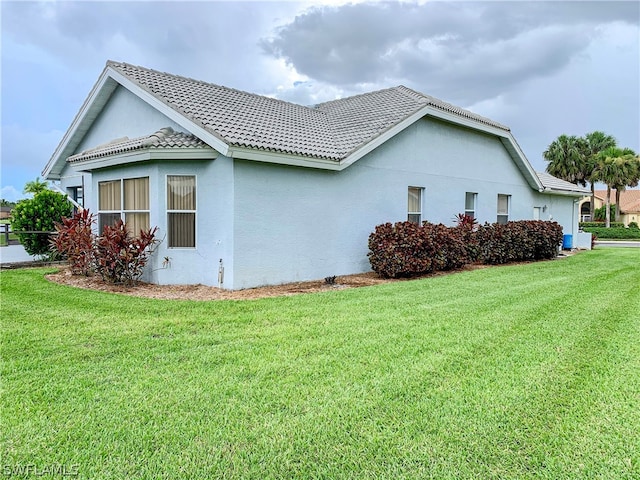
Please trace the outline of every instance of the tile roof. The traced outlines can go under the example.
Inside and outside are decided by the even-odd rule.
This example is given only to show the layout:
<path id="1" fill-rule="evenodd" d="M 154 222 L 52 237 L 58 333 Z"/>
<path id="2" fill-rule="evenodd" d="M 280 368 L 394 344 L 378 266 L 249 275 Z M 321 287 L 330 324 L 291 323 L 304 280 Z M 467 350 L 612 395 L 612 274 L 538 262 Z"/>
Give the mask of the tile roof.
<path id="1" fill-rule="evenodd" d="M 574 192 L 586 194 L 590 194 L 590 189 L 586 188 L 558 178 L 553 176 L 546 172 L 536 172 L 537 176 L 544 187 L 552 190 Z"/>
<path id="2" fill-rule="evenodd" d="M 126 137 L 118 139 L 113 141 L 79 153 L 69 157 L 67 161 L 71 163 L 104 157 L 112 155 L 146 149 L 173 148 L 209 148 L 206 144 L 194 135 L 181 132 L 176 132 L 170 127 L 166 127 L 150 135 L 133 139 Z"/>
<path id="3" fill-rule="evenodd" d="M 508 127 L 471 112 L 402 86 L 391 88 L 332 101 L 309 107 L 187 78 L 124 63 L 109 61 L 107 66 L 122 74 L 137 85 L 174 110 L 231 146 L 248 148 L 339 161 L 346 157 L 357 148 L 364 145 L 426 106 L 507 131 Z"/>
<path id="4" fill-rule="evenodd" d="M 621 213 L 640 212 L 640 190 L 636 189 L 620 191 L 620 209 Z M 596 190 L 594 195 L 604 201 L 606 198 L 607 190 Z M 611 203 L 615 202 L 616 189 L 611 189 Z"/>

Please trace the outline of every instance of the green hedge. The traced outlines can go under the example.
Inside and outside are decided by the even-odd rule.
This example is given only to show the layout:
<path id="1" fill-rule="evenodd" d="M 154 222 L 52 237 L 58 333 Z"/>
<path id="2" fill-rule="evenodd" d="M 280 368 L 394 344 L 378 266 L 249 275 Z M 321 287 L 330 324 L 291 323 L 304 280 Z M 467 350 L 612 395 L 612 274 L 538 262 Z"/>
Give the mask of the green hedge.
<path id="1" fill-rule="evenodd" d="M 579 224 L 580 228 L 584 229 L 589 228 L 606 228 L 605 226 L 605 222 L 580 222 Z M 617 222 L 611 221 L 610 223 L 610 227 L 614 228 L 623 228 L 625 227 L 623 222 Z"/>
<path id="2" fill-rule="evenodd" d="M 595 234 L 599 240 L 607 239 L 640 239 L 640 229 L 619 227 L 615 228 L 597 227 L 583 227 L 583 231 Z"/>

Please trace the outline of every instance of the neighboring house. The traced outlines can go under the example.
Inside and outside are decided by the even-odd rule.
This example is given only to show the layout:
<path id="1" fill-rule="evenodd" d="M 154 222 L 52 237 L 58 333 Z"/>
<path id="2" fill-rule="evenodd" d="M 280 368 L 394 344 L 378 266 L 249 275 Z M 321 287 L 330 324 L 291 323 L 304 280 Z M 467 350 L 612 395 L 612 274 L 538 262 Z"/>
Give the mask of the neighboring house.
<path id="1" fill-rule="evenodd" d="M 636 189 L 624 190 L 620 192 L 620 220 L 627 227 L 631 221 L 640 224 L 640 190 Z M 591 195 L 580 200 L 581 221 L 590 221 L 590 211 Z M 596 209 L 600 208 L 606 204 L 606 200 L 607 190 L 596 190 L 594 204 Z M 616 190 L 612 188 L 610 196 L 610 203 L 615 205 L 616 199 Z"/>
<path id="2" fill-rule="evenodd" d="M 480 223 L 535 218 L 558 221 L 569 236 L 578 234 L 578 201 L 588 191 L 533 170 L 507 126 L 401 86 L 307 107 L 110 60 L 42 173 L 46 180 L 56 181 L 71 196 L 81 187 L 85 207 L 98 215 L 100 227 L 122 217 L 134 229 L 158 226 L 162 240 L 145 278 L 160 284 L 205 284 L 237 289 L 370 271 L 367 240 L 377 224 L 407 220 L 452 224 L 456 213 L 472 214 Z"/>
<path id="3" fill-rule="evenodd" d="M 11 217 L 12 207 L 8 206 L 3 206 L 1 207 L 0 208 L 0 219 L 7 219 Z"/>

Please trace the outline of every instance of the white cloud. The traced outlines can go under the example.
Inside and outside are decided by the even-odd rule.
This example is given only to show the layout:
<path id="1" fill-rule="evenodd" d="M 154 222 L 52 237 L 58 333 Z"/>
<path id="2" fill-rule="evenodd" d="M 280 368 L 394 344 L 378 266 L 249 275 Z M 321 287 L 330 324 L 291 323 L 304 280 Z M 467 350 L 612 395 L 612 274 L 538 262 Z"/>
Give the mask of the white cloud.
<path id="1" fill-rule="evenodd" d="M 1 198 L 8 201 L 12 202 L 16 202 L 21 199 L 26 198 L 26 195 L 21 192 L 23 191 L 16 189 L 13 185 L 9 185 L 1 188 Z"/>

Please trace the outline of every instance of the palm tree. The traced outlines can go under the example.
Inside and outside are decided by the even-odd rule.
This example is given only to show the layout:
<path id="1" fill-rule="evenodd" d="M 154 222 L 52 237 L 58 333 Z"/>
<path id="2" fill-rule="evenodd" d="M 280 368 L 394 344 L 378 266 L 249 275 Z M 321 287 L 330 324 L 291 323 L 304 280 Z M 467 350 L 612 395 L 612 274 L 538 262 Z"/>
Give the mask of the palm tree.
<path id="1" fill-rule="evenodd" d="M 22 193 L 31 193 L 34 195 L 48 189 L 48 181 L 41 181 L 39 177 L 37 177 L 36 180 L 32 181 L 26 183 Z"/>
<path id="2" fill-rule="evenodd" d="M 640 160 L 631 149 L 625 148 L 622 153 L 622 156 L 617 159 L 618 167 L 620 169 L 619 176 L 620 184 L 615 185 L 616 193 L 616 202 L 615 221 L 620 222 L 620 200 L 621 192 L 625 190 L 628 187 L 636 187 L 640 182 Z"/>
<path id="3" fill-rule="evenodd" d="M 608 148 L 616 146 L 616 140 L 613 136 L 608 135 L 601 131 L 594 131 L 585 135 L 584 138 L 586 142 L 585 161 L 585 178 L 589 181 L 591 190 L 590 214 L 590 218 L 594 219 L 595 199 L 595 185 L 596 181 L 592 178 L 597 162 L 599 153 Z"/>
<path id="4" fill-rule="evenodd" d="M 563 134 L 550 144 L 543 153 L 544 159 L 549 162 L 546 169 L 547 173 L 559 178 L 575 184 L 586 186 L 587 176 L 585 173 L 585 156 L 587 149 L 587 141 L 583 138 L 575 136 L 568 136 Z"/>
<path id="5" fill-rule="evenodd" d="M 606 214 L 606 228 L 610 227 L 610 218 L 611 190 L 615 188 L 616 190 L 617 209 L 616 216 L 618 219 L 619 203 L 619 190 L 624 188 L 628 185 L 637 184 L 639 180 L 637 172 L 637 158 L 632 150 L 615 147 L 609 147 L 601 152 L 598 156 L 597 163 L 592 178 L 596 181 L 601 181 L 607 185 L 606 206 L 605 210 Z"/>

